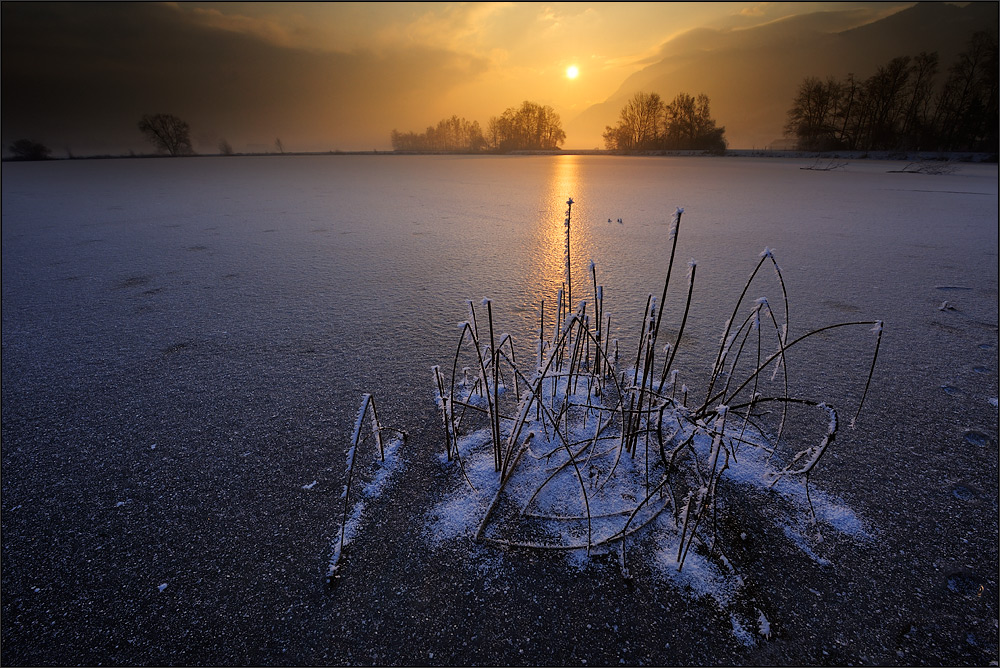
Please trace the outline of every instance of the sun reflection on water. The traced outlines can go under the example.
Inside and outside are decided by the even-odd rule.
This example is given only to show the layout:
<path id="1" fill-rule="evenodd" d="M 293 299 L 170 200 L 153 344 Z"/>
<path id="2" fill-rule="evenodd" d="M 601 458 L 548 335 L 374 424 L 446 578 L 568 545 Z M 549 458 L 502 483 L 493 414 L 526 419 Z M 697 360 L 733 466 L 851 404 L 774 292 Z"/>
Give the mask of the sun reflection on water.
<path id="1" fill-rule="evenodd" d="M 570 232 L 571 251 L 571 275 L 574 286 L 585 278 L 586 259 L 576 255 L 586 228 L 581 222 L 581 206 L 575 203 L 579 196 L 580 156 L 566 155 L 552 157 L 547 187 L 541 189 L 537 210 L 538 214 L 530 237 L 530 263 L 525 278 L 521 296 L 521 310 L 529 312 L 532 324 L 531 333 L 538 327 L 538 314 L 541 301 L 545 300 L 546 326 L 551 326 L 556 304 L 557 291 L 565 285 L 565 224 L 567 200 L 574 198 Z M 574 302 L 586 297 L 574 287 Z"/>

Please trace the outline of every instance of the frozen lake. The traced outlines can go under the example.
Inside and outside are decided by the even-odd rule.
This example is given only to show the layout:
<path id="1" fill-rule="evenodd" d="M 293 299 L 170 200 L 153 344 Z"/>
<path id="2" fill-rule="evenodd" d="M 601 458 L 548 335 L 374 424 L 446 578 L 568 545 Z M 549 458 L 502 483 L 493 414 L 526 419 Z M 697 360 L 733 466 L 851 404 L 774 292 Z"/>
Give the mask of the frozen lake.
<path id="1" fill-rule="evenodd" d="M 3 663 L 616 663 L 986 663 L 997 660 L 997 165 L 963 164 L 943 175 L 897 173 L 905 162 L 853 161 L 834 171 L 806 170 L 816 161 L 774 158 L 372 156 L 252 157 L 4 163 L 2 187 Z M 814 479 L 853 508 L 880 537 L 876 544 L 830 543 L 826 571 L 790 552 L 747 551 L 756 603 L 781 632 L 750 647 L 734 640 L 727 616 L 662 584 L 625 588 L 611 568 L 587 578 L 551 563 L 508 558 L 487 577 L 454 554 L 437 554 L 420 539 L 420 518 L 435 498 L 442 431 L 434 411 L 429 368 L 450 361 L 468 299 L 492 298 L 500 324 L 529 356 L 542 298 L 548 309 L 562 280 L 565 201 L 574 198 L 572 229 L 574 299 L 591 299 L 587 262 L 594 260 L 617 335 L 631 342 L 648 294 L 660 294 L 669 251 L 669 219 L 683 206 L 678 261 L 699 261 L 681 368 L 696 388 L 745 280 L 765 246 L 773 249 L 789 291 L 791 336 L 837 321 L 884 320 L 885 334 L 870 396 L 856 429 L 843 431 Z M 332 592 L 321 582 L 336 529 L 347 439 L 362 392 L 375 395 L 384 420 L 411 433 L 404 482 L 383 501 L 371 539 L 393 570 L 361 558 Z M 801 359 L 796 388 L 839 406 L 857 405 L 872 339 L 862 331 L 815 347 Z M 680 278 L 668 299 L 667 325 L 676 328 L 684 297 Z M 773 281 L 757 297 L 780 298 Z M 657 614 L 677 623 L 656 629 Z"/>

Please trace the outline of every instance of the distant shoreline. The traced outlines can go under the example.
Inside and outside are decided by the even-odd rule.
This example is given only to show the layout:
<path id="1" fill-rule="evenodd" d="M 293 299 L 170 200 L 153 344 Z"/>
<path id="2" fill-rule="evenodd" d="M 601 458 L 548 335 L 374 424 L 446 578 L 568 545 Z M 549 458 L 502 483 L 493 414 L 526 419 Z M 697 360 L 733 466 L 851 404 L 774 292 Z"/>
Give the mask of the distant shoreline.
<path id="1" fill-rule="evenodd" d="M 640 151 L 612 151 L 597 149 L 567 149 L 563 150 L 529 150 L 504 153 L 474 152 L 372 150 L 368 151 L 336 151 L 243 153 L 223 154 L 195 154 L 184 156 L 172 156 L 155 154 L 105 155 L 53 157 L 38 161 L 24 160 L 11 157 L 3 157 L 2 162 L 26 162 L 131 159 L 157 159 L 177 157 L 202 158 L 261 157 L 370 155 L 391 156 L 439 155 L 444 156 L 509 156 L 514 157 L 535 156 L 582 155 L 626 157 L 651 157 L 780 158 L 852 160 L 937 161 L 983 163 L 998 163 L 998 153 L 926 151 L 832 151 L 824 152 L 810 151 L 755 149 L 731 149 L 719 154 L 703 151 L 660 150 Z"/>

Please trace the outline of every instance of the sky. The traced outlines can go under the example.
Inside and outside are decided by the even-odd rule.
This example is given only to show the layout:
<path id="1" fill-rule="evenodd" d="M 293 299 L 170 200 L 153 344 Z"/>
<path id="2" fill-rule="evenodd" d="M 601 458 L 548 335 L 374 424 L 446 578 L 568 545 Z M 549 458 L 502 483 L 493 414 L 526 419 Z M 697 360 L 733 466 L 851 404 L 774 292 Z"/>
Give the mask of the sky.
<path id="1" fill-rule="evenodd" d="M 453 114 L 486 125 L 490 117 L 528 100 L 553 107 L 566 126 L 591 106 L 607 100 L 630 75 L 653 63 L 681 37 L 693 30 L 742 31 L 803 14 L 849 9 L 852 25 L 870 22 L 914 3 L 725 3 L 31 3 L 2 4 L 3 146 L 25 136 L 48 144 L 56 155 L 150 151 L 135 125 L 143 113 L 173 113 L 190 122 L 196 152 L 214 152 L 223 138 L 237 151 L 274 150 L 278 138 L 286 151 L 388 150 L 391 130 L 420 131 Z M 593 148 L 599 138 L 569 132 L 563 148 Z M 570 65 L 577 67 L 577 78 L 566 76 Z M 781 135 L 779 118 L 773 134 Z"/>

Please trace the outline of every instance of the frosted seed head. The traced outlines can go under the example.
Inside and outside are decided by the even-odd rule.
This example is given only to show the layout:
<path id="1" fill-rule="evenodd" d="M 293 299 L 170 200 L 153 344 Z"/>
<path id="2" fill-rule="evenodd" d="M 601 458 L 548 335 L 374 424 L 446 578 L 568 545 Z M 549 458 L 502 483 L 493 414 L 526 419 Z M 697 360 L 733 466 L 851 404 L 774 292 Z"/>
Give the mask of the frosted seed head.
<path id="1" fill-rule="evenodd" d="M 671 218 L 669 237 L 672 242 L 676 238 L 678 230 L 680 218 L 684 211 L 683 207 L 678 207 L 675 212 Z"/>

